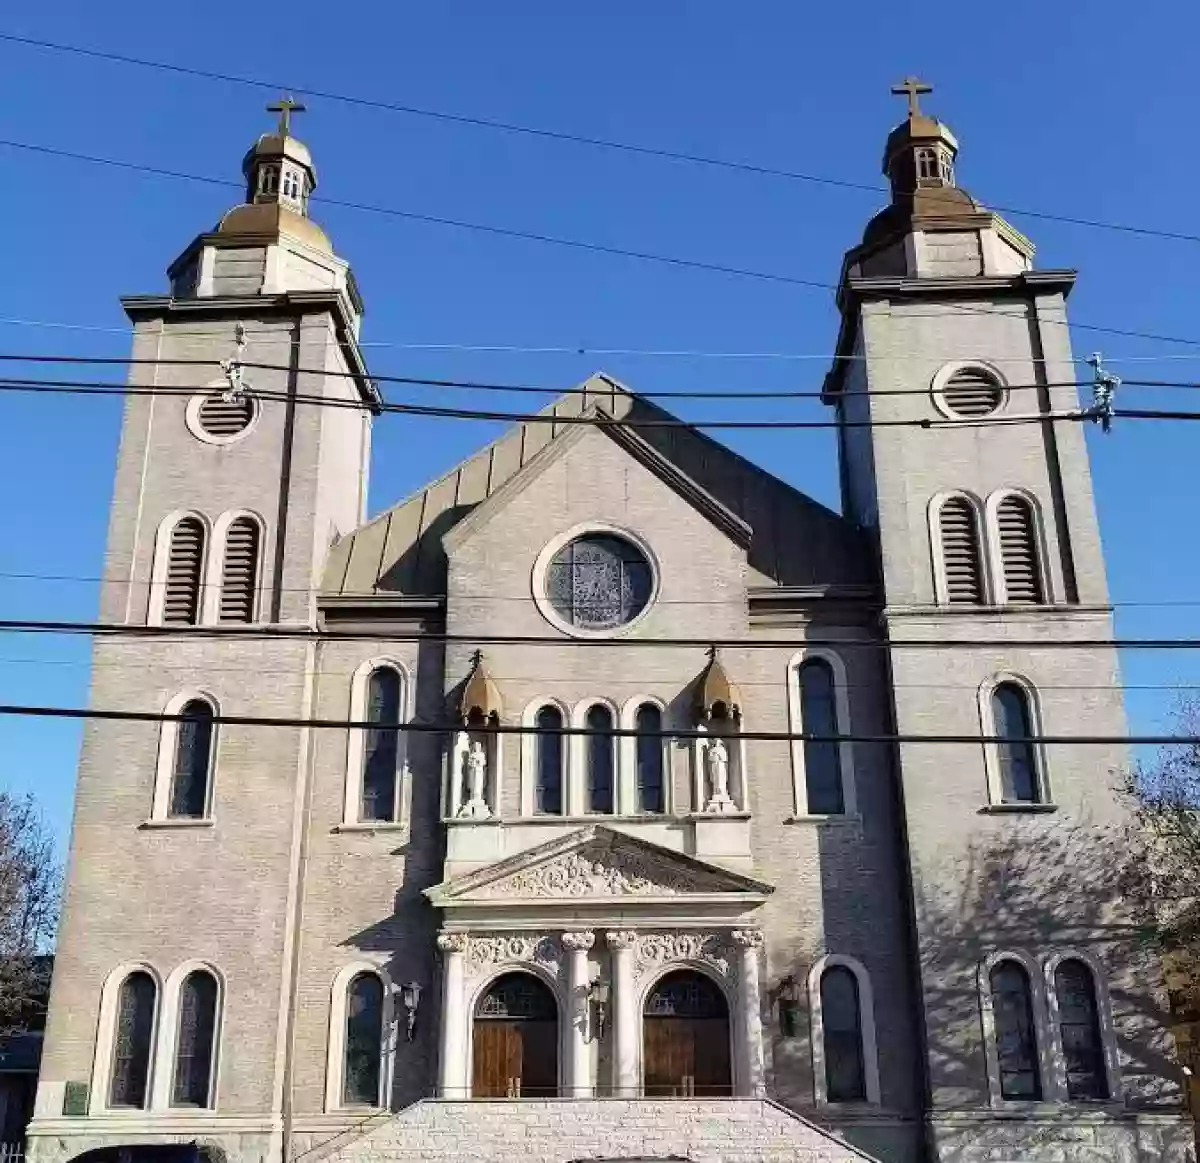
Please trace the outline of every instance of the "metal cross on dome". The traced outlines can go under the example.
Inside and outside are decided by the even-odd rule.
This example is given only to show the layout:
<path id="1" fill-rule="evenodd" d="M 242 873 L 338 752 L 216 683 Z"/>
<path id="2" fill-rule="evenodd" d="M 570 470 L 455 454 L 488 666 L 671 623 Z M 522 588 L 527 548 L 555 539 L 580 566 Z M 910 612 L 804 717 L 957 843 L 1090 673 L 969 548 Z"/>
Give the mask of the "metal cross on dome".
<path id="1" fill-rule="evenodd" d="M 908 102 L 908 111 L 910 118 L 920 116 L 919 96 L 933 92 L 933 87 L 910 74 L 904 78 L 901 83 L 890 88 L 893 95 L 907 96 Z"/>
<path id="2" fill-rule="evenodd" d="M 289 94 L 279 101 L 270 104 L 265 108 L 269 112 L 279 114 L 279 123 L 278 127 L 279 135 L 286 137 L 290 132 L 290 120 L 292 113 L 306 112 L 306 107 L 303 103 L 295 101 Z"/>

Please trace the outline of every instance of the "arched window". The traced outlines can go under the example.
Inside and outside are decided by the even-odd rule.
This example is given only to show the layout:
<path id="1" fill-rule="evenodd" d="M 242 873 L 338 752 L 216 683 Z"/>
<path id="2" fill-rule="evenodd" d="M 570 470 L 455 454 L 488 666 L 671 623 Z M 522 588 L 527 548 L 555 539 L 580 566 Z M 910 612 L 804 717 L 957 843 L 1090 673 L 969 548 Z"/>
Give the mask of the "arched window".
<path id="1" fill-rule="evenodd" d="M 585 737 L 586 803 L 588 812 L 599 814 L 612 814 L 614 803 L 615 740 L 613 734 L 613 715 L 609 708 L 600 703 L 589 708 L 586 717 L 586 726 L 589 732 L 596 732 Z"/>
<path id="2" fill-rule="evenodd" d="M 995 731 L 1001 801 L 1007 803 L 1038 803 L 1041 799 L 1036 746 L 1031 740 L 1034 733 L 1028 693 L 1016 682 L 1002 682 L 993 689 L 991 696 L 992 717 Z"/>
<path id="3" fill-rule="evenodd" d="M 806 739 L 803 743 L 804 768 L 807 810 L 809 814 L 841 814 L 845 809 L 841 763 L 840 744 L 835 741 Z M 834 672 L 829 662 L 821 658 L 809 658 L 798 667 L 797 680 L 799 685 L 801 726 L 804 733 L 825 736 L 840 734 L 837 711 Z"/>
<path id="4" fill-rule="evenodd" d="M 919 148 L 916 152 L 917 176 L 919 180 L 939 178 L 940 174 L 937 162 L 937 156 L 934 150 L 930 148 Z"/>
<path id="5" fill-rule="evenodd" d="M 534 811 L 539 814 L 563 814 L 563 761 L 565 736 L 559 733 L 563 727 L 563 716 L 561 710 L 552 704 L 538 709 L 535 724 L 541 731 L 552 732 L 535 736 L 535 764 Z"/>
<path id="6" fill-rule="evenodd" d="M 996 508 L 996 535 L 998 539 L 1005 599 L 1009 603 L 1042 603 L 1045 598 L 1037 541 L 1036 519 L 1033 507 L 1026 497 L 1010 494 L 1002 498 Z"/>
<path id="7" fill-rule="evenodd" d="M 1066 1071 L 1067 1095 L 1071 1100 L 1102 1100 L 1109 1097 L 1094 978 L 1090 968 L 1077 958 L 1060 961 L 1054 972 L 1054 986 L 1057 1005 L 1059 1030 Z"/>
<path id="8" fill-rule="evenodd" d="M 831 1102 L 865 1101 L 867 1097 L 861 1022 L 861 1009 L 857 978 L 849 968 L 836 964 L 822 974 L 820 986 L 827 1100 Z"/>
<path id="9" fill-rule="evenodd" d="M 975 508 L 966 497 L 950 496 L 943 501 L 938 512 L 938 525 L 944 574 L 944 601 L 949 604 L 982 604 L 985 599 L 978 523 Z"/>
<path id="10" fill-rule="evenodd" d="M 399 673 L 391 667 L 379 667 L 369 675 L 364 718 L 370 723 L 379 725 L 367 729 L 364 742 L 361 787 L 360 818 L 364 821 L 392 822 L 397 818 L 399 781 L 398 764 L 400 740 L 397 728 L 400 724 L 403 682 Z"/>
<path id="11" fill-rule="evenodd" d="M 198 517 L 185 516 L 177 522 L 171 532 L 167 557 L 162 620 L 164 624 L 194 625 L 198 623 L 201 605 L 201 580 L 203 575 L 206 533 L 205 526 Z"/>
<path id="12" fill-rule="evenodd" d="M 384 991 L 382 980 L 374 973 L 360 973 L 351 982 L 347 992 L 343 1090 L 342 1099 L 344 1105 L 381 1105 L 380 1093 L 383 1028 Z"/>
<path id="13" fill-rule="evenodd" d="M 257 521 L 247 515 L 233 519 L 226 534 L 220 594 L 219 621 L 225 623 L 249 623 L 254 620 L 258 583 L 258 569 L 260 550 L 260 529 Z"/>
<path id="14" fill-rule="evenodd" d="M 635 718 L 635 728 L 637 732 L 635 757 L 636 771 L 636 806 L 638 812 L 660 814 L 666 811 L 666 790 L 664 778 L 664 750 L 661 735 L 663 719 L 661 710 L 653 704 L 647 703 L 638 707 Z"/>
<path id="15" fill-rule="evenodd" d="M 215 737 L 214 708 L 205 699 L 191 699 L 180 710 L 181 719 L 177 724 L 168 815 L 174 818 L 204 819 L 209 811 L 211 777 Z"/>
<path id="16" fill-rule="evenodd" d="M 145 1108 L 148 1100 L 151 1053 L 157 1006 L 157 990 L 155 982 L 148 972 L 138 970 L 126 977 L 121 986 L 117 1006 L 109 1099 L 110 1107 Z"/>
<path id="17" fill-rule="evenodd" d="M 1013 960 L 1003 960 L 991 969 L 989 980 L 1001 1098 L 1017 1100 L 1040 1100 L 1042 1096 L 1030 979 L 1025 967 Z"/>
<path id="18" fill-rule="evenodd" d="M 214 1073 L 219 994 L 218 983 L 211 973 L 196 969 L 186 977 L 180 986 L 179 1001 L 179 1020 L 171 1097 L 171 1106 L 209 1108 L 213 1106 L 212 1086 Z"/>

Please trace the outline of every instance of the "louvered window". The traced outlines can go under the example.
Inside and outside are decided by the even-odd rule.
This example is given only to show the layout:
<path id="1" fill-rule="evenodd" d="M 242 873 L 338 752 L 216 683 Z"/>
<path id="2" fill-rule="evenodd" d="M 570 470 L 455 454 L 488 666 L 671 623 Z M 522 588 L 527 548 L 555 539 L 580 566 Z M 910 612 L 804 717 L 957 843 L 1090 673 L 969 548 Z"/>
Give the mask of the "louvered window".
<path id="1" fill-rule="evenodd" d="M 179 1001 L 179 1024 L 171 1102 L 173 1106 L 207 1108 L 212 1105 L 211 1091 L 219 991 L 216 980 L 210 973 L 200 970 L 187 975 L 181 987 Z"/>
<path id="2" fill-rule="evenodd" d="M 207 397 L 200 406 L 198 416 L 200 427 L 210 436 L 225 440 L 233 438 L 249 427 L 254 415 L 254 400 L 243 392 L 237 399 L 228 399 L 222 394 L 215 394 Z"/>
<path id="3" fill-rule="evenodd" d="M 945 600 L 951 604 L 983 604 L 984 598 L 978 525 L 974 508 L 968 500 L 962 497 L 950 497 L 943 502 L 939 514 L 939 522 L 945 579 Z"/>
<path id="4" fill-rule="evenodd" d="M 122 984 L 118 998 L 109 1101 L 110 1107 L 145 1108 L 147 1104 L 151 1049 L 157 1002 L 155 982 L 147 972 L 139 971 L 129 975 Z"/>
<path id="5" fill-rule="evenodd" d="M 1042 603 L 1045 599 L 1038 557 L 1034 514 L 1031 504 L 1022 497 L 1010 495 L 1003 498 L 997 509 L 997 522 L 1006 600 L 1011 603 Z"/>
<path id="6" fill-rule="evenodd" d="M 254 619 L 259 553 L 259 525 L 251 517 L 239 517 L 230 524 L 226 538 L 219 617 L 221 622 L 249 623 Z"/>
<path id="7" fill-rule="evenodd" d="M 980 367 L 965 367 L 953 373 L 942 389 L 942 399 L 949 411 L 964 418 L 976 418 L 985 416 L 997 410 L 1003 402 L 1004 388 L 991 373 Z"/>
<path id="8" fill-rule="evenodd" d="M 205 528 L 197 517 L 184 517 L 176 525 L 171 533 L 164 598 L 163 622 L 169 624 L 196 625 L 199 619 L 202 574 L 205 545 Z"/>

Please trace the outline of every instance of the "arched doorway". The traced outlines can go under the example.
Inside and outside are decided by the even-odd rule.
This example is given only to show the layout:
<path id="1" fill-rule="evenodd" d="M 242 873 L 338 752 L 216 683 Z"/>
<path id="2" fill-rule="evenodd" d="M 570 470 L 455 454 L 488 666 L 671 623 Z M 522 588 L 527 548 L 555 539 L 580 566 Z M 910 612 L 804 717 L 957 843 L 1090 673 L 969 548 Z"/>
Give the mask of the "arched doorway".
<path id="1" fill-rule="evenodd" d="M 723 993 L 708 977 L 693 971 L 676 971 L 668 974 L 658 981 L 647 996 L 644 1011 L 644 1090 L 648 1097 L 730 1096 L 733 1092 L 730 1064 L 728 1007 Z"/>
<path id="2" fill-rule="evenodd" d="M 472 1097 L 526 1098 L 556 1096 L 558 1092 L 558 1009 L 555 997 L 547 985 L 532 974 L 516 972 L 502 975 L 490 984 L 476 1003 L 473 1030 Z"/>

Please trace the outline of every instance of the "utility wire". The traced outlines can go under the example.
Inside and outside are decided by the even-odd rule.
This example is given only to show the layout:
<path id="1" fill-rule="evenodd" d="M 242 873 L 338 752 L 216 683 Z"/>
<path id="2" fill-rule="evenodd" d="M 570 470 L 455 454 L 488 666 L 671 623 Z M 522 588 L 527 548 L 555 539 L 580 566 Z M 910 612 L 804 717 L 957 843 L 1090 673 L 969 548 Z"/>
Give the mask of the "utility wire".
<path id="1" fill-rule="evenodd" d="M 884 650 L 956 648 L 1054 650 L 1071 649 L 1129 649 L 1174 650 L 1200 649 L 1200 638 L 1082 638 L 1067 640 L 1048 640 L 1043 638 L 963 639 L 931 638 L 853 638 L 813 636 L 736 638 L 632 637 L 601 639 L 529 634 L 470 634 L 443 632 L 403 632 L 392 630 L 351 630 L 290 625 L 156 625 L 23 619 L 0 619 L 0 633 L 75 634 L 136 638 L 174 637 L 178 640 L 225 638 L 244 640 L 344 641 L 374 641 L 451 644 L 478 647 L 490 645 L 523 645 L 623 649 L 627 647 L 668 647 L 706 650 L 721 648 L 733 650 L 790 649 L 819 645 L 839 648 Z M 1062 606 L 1058 612 L 1069 613 L 1072 607 Z"/>
<path id="2" fill-rule="evenodd" d="M 304 86 L 282 85 L 276 82 L 84 47 L 0 32 L 0 41 L 44 50 L 275 92 L 295 92 L 325 101 L 531 137 L 772 178 L 877 194 L 889 192 L 888 187 L 877 183 L 867 183 L 621 141 L 380 100 Z M 1019 207 L 989 204 L 989 209 L 1073 225 L 1178 241 L 1200 242 L 1200 236 L 1178 231 L 1032 210 Z M 924 198 L 947 197 L 936 190 L 923 190 Z"/>
<path id="3" fill-rule="evenodd" d="M 474 231 L 517 240 L 532 241 L 606 255 L 637 259 L 685 269 L 692 269 L 783 284 L 838 292 L 841 288 L 834 283 L 619 247 L 578 239 L 527 231 L 389 207 L 314 196 L 310 200 L 332 206 L 424 223 Z M 242 183 L 210 176 L 194 174 L 10 139 L 0 139 L 0 146 L 118 169 L 242 190 Z M 1178 337 L 1051 318 L 1041 320 L 1047 325 L 1070 327 L 1080 330 L 1167 343 L 1200 346 L 1200 339 Z M 945 309 L 960 313 L 993 316 L 1006 312 L 985 308 L 973 308 L 964 304 L 946 303 Z M 897 289 L 889 294 L 893 301 L 921 301 L 922 295 Z"/>
<path id="4" fill-rule="evenodd" d="M 1066 745 L 1087 744 L 1115 746 L 1146 745 L 1175 745 L 1200 743 L 1200 736 L 1171 734 L 1126 736 L 1080 735 L 1003 736 L 976 734 L 831 734 L 739 730 L 730 737 L 750 741 L 885 744 L 977 744 L 988 743 Z M 321 719 L 286 716 L 251 716 L 216 714 L 204 720 L 220 726 L 291 727 L 340 730 L 363 730 L 401 734 L 443 734 L 467 730 L 462 722 L 431 722 L 413 721 L 393 725 L 364 720 Z M 542 727 L 534 725 L 489 724 L 470 727 L 471 732 L 488 735 L 637 737 L 671 739 L 714 739 L 713 732 L 696 729 L 641 731 L 635 728 Z M 0 715 L 157 723 L 194 721 L 192 716 L 175 713 L 15 704 L 0 704 Z"/>

